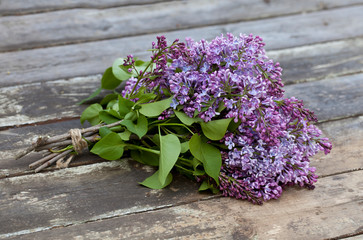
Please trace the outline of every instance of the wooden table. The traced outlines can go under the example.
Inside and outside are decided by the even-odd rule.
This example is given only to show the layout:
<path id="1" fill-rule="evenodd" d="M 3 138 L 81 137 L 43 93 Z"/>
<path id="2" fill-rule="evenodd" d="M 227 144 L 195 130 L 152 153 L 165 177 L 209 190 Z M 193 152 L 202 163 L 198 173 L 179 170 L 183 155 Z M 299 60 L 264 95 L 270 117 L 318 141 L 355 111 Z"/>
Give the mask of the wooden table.
<path id="1" fill-rule="evenodd" d="M 315 0 L 295 1 L 287 0 L 201 1 L 111 0 L 97 1 L 73 0 L 64 2 L 39 0 L 30 1 L 2 0 L 0 6 L 0 239 L 342 239 L 363 239 L 363 233 L 363 13 L 363 0 Z M 314 111 L 319 119 L 318 125 L 334 144 L 332 154 L 316 156 L 312 161 L 320 177 L 315 190 L 288 188 L 280 199 L 257 206 L 245 201 L 198 193 L 196 184 L 180 176 L 170 187 L 163 190 L 151 190 L 137 185 L 154 170 L 127 160 L 108 162 L 89 154 L 82 155 L 67 169 L 52 169 L 36 174 L 27 169 L 28 164 L 40 158 L 40 154 L 32 154 L 16 162 L 12 156 L 29 146 L 35 135 L 56 135 L 81 126 L 79 122 L 80 113 L 87 105 L 75 105 L 99 86 L 100 74 L 117 58 L 132 53 L 147 60 L 149 48 L 157 35 L 165 34 L 171 42 L 176 38 L 210 39 L 225 32 L 253 34 L 263 36 L 269 57 L 280 62 L 284 70 L 283 77 L 287 96 L 295 96 L 304 100 L 306 106 Z"/>

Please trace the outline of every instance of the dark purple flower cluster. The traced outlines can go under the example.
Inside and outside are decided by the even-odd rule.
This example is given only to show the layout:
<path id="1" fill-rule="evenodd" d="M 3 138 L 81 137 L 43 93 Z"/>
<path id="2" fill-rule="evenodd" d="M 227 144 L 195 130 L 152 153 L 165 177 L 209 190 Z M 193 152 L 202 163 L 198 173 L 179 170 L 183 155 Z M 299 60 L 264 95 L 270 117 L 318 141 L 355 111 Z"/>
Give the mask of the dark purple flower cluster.
<path id="1" fill-rule="evenodd" d="M 228 150 L 222 150 L 223 163 L 220 175 L 220 183 L 219 187 L 225 196 L 232 196 L 238 198 L 247 199 L 259 204 L 263 200 L 276 199 L 280 197 L 283 186 L 295 184 L 312 188 L 317 179 L 314 168 L 309 166 L 309 158 L 322 150 L 327 154 L 332 147 L 327 138 L 320 138 L 321 131 L 311 123 L 317 121 L 313 113 L 303 107 L 303 102 L 294 98 L 284 99 L 281 78 L 282 68 L 266 56 L 262 39 L 251 35 L 241 35 L 237 37 L 230 34 L 220 36 L 209 42 L 202 40 L 198 42 L 187 39 L 186 45 L 175 42 L 168 48 L 164 37 L 158 38 L 158 43 L 152 45 L 156 51 L 152 59 L 157 64 L 153 71 L 157 73 L 157 77 L 151 80 L 146 78 L 139 82 L 139 86 L 144 85 L 154 92 L 157 87 L 160 91 L 167 92 L 173 96 L 172 108 L 163 113 L 162 118 L 170 117 L 173 113 L 172 109 L 185 112 L 188 116 L 201 118 L 204 122 L 224 118 L 233 118 L 236 127 L 227 131 L 222 141 L 227 146 Z M 129 93 L 136 83 L 136 79 L 131 79 L 127 84 L 123 95 Z"/>

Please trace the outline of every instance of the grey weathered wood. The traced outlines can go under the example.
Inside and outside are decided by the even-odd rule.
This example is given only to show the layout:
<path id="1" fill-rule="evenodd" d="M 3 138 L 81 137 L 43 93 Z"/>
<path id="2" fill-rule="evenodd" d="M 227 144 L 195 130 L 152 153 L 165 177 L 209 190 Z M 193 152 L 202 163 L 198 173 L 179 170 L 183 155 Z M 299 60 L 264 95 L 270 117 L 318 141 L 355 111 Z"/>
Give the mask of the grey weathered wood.
<path id="1" fill-rule="evenodd" d="M 363 117 L 356 117 L 337 121 L 327 122 L 317 125 L 323 132 L 324 136 L 329 137 L 333 144 L 333 149 L 331 153 L 327 155 L 320 153 L 311 159 L 311 166 L 316 167 L 318 176 L 325 176 L 350 171 L 356 169 L 363 169 L 363 158 L 360 158 L 363 132 Z M 78 120 L 72 120 L 37 126 L 30 126 L 5 130 L 0 132 L 0 178 L 7 176 L 26 174 L 32 172 L 28 169 L 28 165 L 33 162 L 40 159 L 40 154 L 31 154 L 21 159 L 15 161 L 14 158 L 17 152 L 21 151 L 31 144 L 33 138 L 39 135 L 43 136 L 47 135 L 52 136 L 64 133 L 73 128 L 80 128 L 81 126 Z M 83 154 L 75 159 L 71 165 L 89 164 L 101 161 L 101 159 L 91 154 Z"/>
<path id="2" fill-rule="evenodd" d="M 282 79 L 285 84 L 289 84 L 301 82 L 319 80 L 319 79 L 335 77 L 341 75 L 345 75 L 363 72 L 363 38 L 358 38 L 356 39 L 352 39 L 305 46 L 287 49 L 272 51 L 267 51 L 268 56 L 276 61 L 280 62 L 283 72 Z"/>
<path id="3" fill-rule="evenodd" d="M 151 43 L 154 39 L 154 35 L 144 35 L 136 37 L 130 37 L 114 40 L 109 40 L 46 48 L 35 49 L 15 52 L 0 53 L 0 86 L 11 86 L 26 83 L 37 82 L 97 74 L 103 73 L 105 69 L 112 65 L 113 60 L 119 57 L 124 57 L 131 53 L 146 60 L 150 59 L 150 53 L 146 51 Z M 363 68 L 363 38 L 351 39 L 286 49 L 280 50 L 268 50 L 268 56 L 274 60 L 280 62 L 283 69 L 283 79 L 285 83 L 293 83 L 310 80 L 309 81 L 323 78 L 328 75 L 333 76 L 343 74 L 348 74 L 360 72 Z M 266 49 L 272 49 L 276 48 L 277 41 L 267 42 Z M 169 39 L 180 37 L 179 32 L 172 35 L 169 34 Z M 281 42 L 288 43 L 288 38 Z M 291 36 L 295 32 L 291 32 Z"/>
<path id="4" fill-rule="evenodd" d="M 94 77 L 80 78 L 75 78 L 68 81 L 63 80 L 10 87 L 0 89 L 0 100 L 2 104 L 0 106 L 0 126 L 12 126 L 27 123 L 45 122 L 52 119 L 59 119 L 79 117 L 82 110 L 86 108 L 86 105 L 77 105 L 78 102 L 86 97 L 98 87 L 100 83 L 100 76 L 92 76 Z"/>
<path id="5" fill-rule="evenodd" d="M 62 80 L 40 83 L 25 84 L 18 86 L 0 88 L 0 100 L 3 104 L 0 107 L 0 127 L 29 124 L 64 118 L 70 118 L 79 117 L 86 105 L 76 105 L 76 103 L 88 96 L 100 85 L 99 76 L 81 78 L 81 77 L 68 80 Z M 299 84 L 285 86 L 286 96 L 294 96 L 305 101 L 306 105 L 310 110 L 314 111 L 321 121 L 359 115 L 363 113 L 363 108 L 360 103 L 363 102 L 363 74 L 352 75 Z"/>
<path id="6" fill-rule="evenodd" d="M 221 198 L 195 202 L 183 205 L 152 211 L 123 216 L 122 212 L 115 211 L 114 218 L 87 222 L 78 222 L 71 226 L 64 228 L 57 228 L 46 231 L 33 230 L 38 232 L 21 236 L 19 232 L 13 233 L 15 239 L 30 238 L 57 239 L 99 238 L 118 239 L 169 239 L 173 238 L 206 239 L 291 239 L 292 235 L 294 239 L 324 239 L 349 234 L 361 232 L 363 224 L 361 215 L 363 191 L 362 186 L 361 171 L 351 173 L 328 177 L 320 179 L 315 190 L 311 191 L 305 189 L 291 188 L 285 191 L 281 199 L 266 203 L 262 206 L 256 206 L 244 201 L 226 198 Z M 65 209 L 64 199 L 73 191 L 55 195 L 49 199 L 45 199 L 41 196 L 37 196 L 31 191 L 18 192 L 13 190 L 13 198 L 18 198 L 20 202 L 28 202 L 20 206 L 24 211 L 33 204 L 35 210 L 43 207 L 35 207 L 37 203 L 43 203 L 49 208 L 58 204 L 61 209 Z M 54 222 L 61 221 L 63 216 L 67 215 L 67 211 L 59 211 Z M 92 209 L 108 207 L 98 202 L 97 207 Z M 89 192 L 81 194 L 81 199 L 88 197 Z M 14 200 L 11 204 L 19 206 Z M 118 204 L 119 200 L 111 203 Z M 71 210 L 80 211 L 76 208 Z M 92 190 L 94 185 L 90 184 Z M 156 198 L 151 196 L 150 200 Z M 33 198 L 38 198 L 35 202 Z"/>
<path id="7" fill-rule="evenodd" d="M 346 119 L 337 121 L 334 121 L 317 124 L 318 128 L 323 131 L 323 135 L 329 138 L 333 145 L 333 148 L 330 154 L 326 155 L 322 153 L 317 154 L 311 161 L 312 166 L 316 167 L 318 176 L 324 176 L 341 172 L 345 172 L 357 169 L 363 169 L 362 147 L 363 145 L 363 116 L 358 116 L 360 117 Z"/>
<path id="8" fill-rule="evenodd" d="M 350 24 L 354 22 L 363 22 L 362 10 L 363 6 L 348 7 L 315 13 L 275 18 L 273 22 L 269 19 L 257 21 L 258 30 L 253 22 L 246 22 L 225 24 L 229 22 L 243 21 L 312 10 L 322 8 L 313 0 L 290 4 L 285 1 L 274 2 L 269 5 L 262 1 L 237 2 L 233 1 L 213 1 L 199 0 L 201 1 L 163 3 L 146 6 L 134 6 L 101 10 L 93 10 L 75 9 L 30 15 L 1 17 L 0 22 L 0 51 L 5 51 L 41 47 L 58 44 L 74 43 L 82 41 L 91 41 L 158 32 L 217 24 L 216 26 L 194 29 L 189 35 L 193 36 L 197 33 L 204 38 L 209 38 L 224 32 L 239 32 L 259 34 L 266 37 L 270 43 L 272 39 L 282 42 L 288 32 L 294 31 L 294 35 L 289 40 L 289 46 L 307 44 L 318 37 L 322 41 L 326 41 L 361 36 L 363 31 L 358 24 Z"/>
<path id="9" fill-rule="evenodd" d="M 294 96 L 304 101 L 306 107 L 314 112 L 320 121 L 330 120 L 353 116 L 361 115 L 363 112 L 363 105 L 361 104 L 363 101 L 363 74 L 358 74 L 354 75 L 350 75 L 341 77 L 331 78 L 323 80 L 292 85 L 286 86 L 285 88 L 287 97 Z"/>
<path id="10" fill-rule="evenodd" d="M 168 188 L 161 190 L 154 190 L 143 187 L 137 184 L 152 174 L 155 170 L 149 167 L 133 165 L 124 160 L 120 161 L 107 162 L 81 167 L 64 169 L 59 171 L 14 177 L 0 180 L 0 208 L 2 213 L 0 219 L 0 238 L 4 236 L 3 234 L 33 229 L 60 226 L 110 218 L 117 216 L 146 211 L 198 200 L 211 196 L 204 194 L 198 194 L 198 184 L 183 177 L 178 178 Z M 38 216 L 30 219 L 29 216 Z"/>
<path id="11" fill-rule="evenodd" d="M 26 14 L 33 13 L 37 13 L 47 11 L 51 11 L 68 9 L 73 8 L 101 8 L 99 9 L 123 6 L 132 5 L 148 4 L 160 2 L 163 0 L 108 0 L 98 1 L 76 0 L 59 1 L 37 0 L 2 0 L 0 3 L 0 16 Z"/>
<path id="12" fill-rule="evenodd" d="M 45 124 L 34 126 L 27 126 L 19 128 L 13 128 L 6 130 L 0 131 L 0 179 L 9 176 L 19 175 L 33 173 L 33 171 L 28 168 L 29 164 L 38 160 L 43 156 L 42 153 L 32 153 L 20 159 L 16 160 L 14 159 L 17 154 L 25 149 L 32 144 L 32 143 L 37 136 L 53 136 L 65 133 L 69 131 L 69 129 L 76 128 L 80 128 L 90 126 L 86 123 L 83 127 L 80 123 L 79 119 L 76 120 L 64 121 Z M 106 161 L 93 154 L 82 154 L 76 157 L 71 163 L 70 166 L 75 166 Z"/>

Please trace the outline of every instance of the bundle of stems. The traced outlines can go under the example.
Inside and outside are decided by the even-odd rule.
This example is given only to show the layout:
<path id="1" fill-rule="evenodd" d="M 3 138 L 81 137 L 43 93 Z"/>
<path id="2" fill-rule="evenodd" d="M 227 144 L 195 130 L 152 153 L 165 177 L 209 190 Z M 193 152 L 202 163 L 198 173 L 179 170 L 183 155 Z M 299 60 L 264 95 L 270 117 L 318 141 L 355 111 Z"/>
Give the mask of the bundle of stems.
<path id="1" fill-rule="evenodd" d="M 70 162 L 76 154 L 80 154 L 84 149 L 88 149 L 88 145 L 98 141 L 100 138 L 98 134 L 100 128 L 105 126 L 106 127 L 113 127 L 119 125 L 121 121 L 120 121 L 107 125 L 101 124 L 86 128 L 80 129 L 76 129 L 80 136 L 74 137 L 71 131 L 63 134 L 51 137 L 46 136 L 42 136 L 38 137 L 36 141 L 32 145 L 22 152 L 17 155 L 14 159 L 19 159 L 23 157 L 31 152 L 45 152 L 44 157 L 30 164 L 29 167 L 31 169 L 36 169 L 33 171 L 38 172 L 50 166 L 56 162 L 59 167 L 67 167 Z M 67 160 L 63 161 L 67 156 L 69 156 Z"/>

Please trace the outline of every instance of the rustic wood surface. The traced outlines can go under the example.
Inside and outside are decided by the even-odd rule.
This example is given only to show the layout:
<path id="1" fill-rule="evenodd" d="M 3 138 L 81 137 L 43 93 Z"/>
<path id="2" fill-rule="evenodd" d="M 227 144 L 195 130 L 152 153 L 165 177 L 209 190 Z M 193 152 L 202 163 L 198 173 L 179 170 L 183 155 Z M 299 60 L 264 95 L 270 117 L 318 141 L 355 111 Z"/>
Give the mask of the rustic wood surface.
<path id="1" fill-rule="evenodd" d="M 0 239 L 351 239 L 363 239 L 363 13 L 363 0 L 311 0 L 303 1 L 277 0 L 217 1 L 197 0 L 193 1 L 123 0 L 86 1 L 82 0 L 54 1 L 36 0 L 32 1 L 0 0 Z M 165 34 L 170 41 L 179 38 L 210 39 L 225 32 L 255 34 L 264 38 L 268 55 L 282 64 L 286 95 L 303 99 L 307 107 L 315 112 L 319 119 L 318 126 L 333 142 L 333 150 L 330 155 L 319 154 L 312 159 L 311 165 L 316 167 L 320 178 L 314 191 L 288 187 L 280 199 L 256 206 L 247 202 L 205 193 L 199 194 L 195 183 L 179 175 L 167 189 L 157 191 L 141 187 L 138 183 L 153 172 L 152 168 L 139 165 L 128 159 L 110 162 L 90 154 L 79 155 L 68 169 L 51 168 L 41 173 L 35 174 L 27 168 L 28 164 L 40 158 L 40 152 L 15 161 L 13 157 L 30 145 L 35 136 L 60 134 L 81 125 L 78 118 L 86 105 L 75 104 L 98 88 L 101 73 L 118 57 L 132 53 L 145 59 L 149 57 L 146 51 L 157 35 Z"/>

